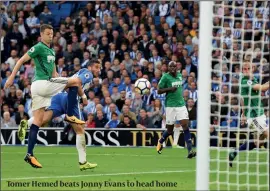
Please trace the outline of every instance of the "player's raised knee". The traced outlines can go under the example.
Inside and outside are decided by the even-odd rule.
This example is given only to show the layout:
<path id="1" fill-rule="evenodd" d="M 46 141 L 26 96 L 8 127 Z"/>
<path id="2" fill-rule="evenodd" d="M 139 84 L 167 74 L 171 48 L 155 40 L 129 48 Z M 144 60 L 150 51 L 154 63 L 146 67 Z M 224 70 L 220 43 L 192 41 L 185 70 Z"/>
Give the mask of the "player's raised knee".
<path id="1" fill-rule="evenodd" d="M 82 83 L 80 79 L 78 78 L 69 78 L 68 82 L 67 87 L 71 87 L 76 86 L 77 87 L 81 85 Z"/>

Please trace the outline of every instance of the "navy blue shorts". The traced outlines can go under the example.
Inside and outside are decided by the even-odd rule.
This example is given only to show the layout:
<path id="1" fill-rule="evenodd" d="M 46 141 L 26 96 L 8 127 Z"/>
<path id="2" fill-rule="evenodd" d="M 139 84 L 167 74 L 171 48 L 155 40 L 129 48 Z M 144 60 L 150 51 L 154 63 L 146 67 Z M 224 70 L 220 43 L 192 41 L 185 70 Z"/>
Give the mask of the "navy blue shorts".
<path id="1" fill-rule="evenodd" d="M 60 93 L 52 97 L 51 104 L 48 108 L 48 110 L 52 110 L 53 111 L 53 115 L 52 118 L 58 117 L 62 115 L 67 113 L 68 94 L 69 93 Z M 77 106 L 73 108 L 73 113 L 78 119 L 83 120 L 84 120 L 79 108 L 79 102 Z"/>

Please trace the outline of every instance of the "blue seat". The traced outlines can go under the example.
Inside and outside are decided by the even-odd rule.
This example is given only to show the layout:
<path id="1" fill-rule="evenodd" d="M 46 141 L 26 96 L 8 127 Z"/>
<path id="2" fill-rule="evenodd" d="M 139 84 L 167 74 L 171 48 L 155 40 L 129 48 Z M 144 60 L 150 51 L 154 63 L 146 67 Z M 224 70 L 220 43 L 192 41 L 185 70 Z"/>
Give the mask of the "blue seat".
<path id="1" fill-rule="evenodd" d="M 71 11 L 72 7 L 72 4 L 70 3 L 63 3 L 65 4 L 61 4 L 60 9 L 65 9 L 69 10 L 70 9 Z"/>
<path id="2" fill-rule="evenodd" d="M 160 23 L 160 16 L 155 16 L 154 21 L 155 19 L 155 25 L 159 25 Z"/>
<path id="3" fill-rule="evenodd" d="M 55 10 L 59 10 L 59 5 L 57 4 L 48 4 L 48 7 L 50 11 Z"/>
<path id="4" fill-rule="evenodd" d="M 49 23 L 54 24 L 54 22 L 53 15 L 44 15 L 40 14 L 39 19 L 43 21 L 44 24 L 51 24 Z"/>
<path id="5" fill-rule="evenodd" d="M 59 27 L 60 26 L 61 16 L 59 15 L 54 15 L 56 14 L 52 15 L 54 20 L 53 25 L 55 27 Z"/>
<path id="6" fill-rule="evenodd" d="M 81 3 L 80 1 L 78 8 L 82 8 L 86 7 L 86 6 L 88 2 L 86 1 L 82 1 Z"/>
<path id="7" fill-rule="evenodd" d="M 51 10 L 50 10 L 53 16 L 54 15 L 58 15 L 59 14 L 59 10 L 53 9 Z"/>
<path id="8" fill-rule="evenodd" d="M 60 11 L 59 9 L 60 12 L 60 15 L 64 17 L 70 16 L 72 9 L 72 4 L 68 3 L 64 3 L 66 4 L 62 4 L 60 7 Z"/>
<path id="9" fill-rule="evenodd" d="M 59 10 L 57 15 L 58 15 L 63 18 L 65 19 L 66 17 L 70 16 L 71 13 L 72 12 L 64 9 L 61 9 Z"/>

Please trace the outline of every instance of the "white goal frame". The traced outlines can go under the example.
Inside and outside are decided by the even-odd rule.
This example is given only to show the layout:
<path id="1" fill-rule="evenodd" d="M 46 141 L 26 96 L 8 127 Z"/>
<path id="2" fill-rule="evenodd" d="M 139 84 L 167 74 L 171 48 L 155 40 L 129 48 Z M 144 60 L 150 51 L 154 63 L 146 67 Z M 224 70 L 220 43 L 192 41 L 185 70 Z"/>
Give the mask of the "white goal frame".
<path id="1" fill-rule="evenodd" d="M 198 82 L 198 96 L 199 94 L 197 113 L 198 118 L 197 121 L 197 144 L 196 179 L 196 190 L 209 190 L 209 165 L 210 159 L 209 142 L 210 134 L 209 130 L 210 118 L 210 108 L 211 76 L 211 65 L 212 41 L 212 32 L 213 26 L 212 22 L 213 14 L 213 1 L 200 1 L 199 41 L 199 45 Z"/>

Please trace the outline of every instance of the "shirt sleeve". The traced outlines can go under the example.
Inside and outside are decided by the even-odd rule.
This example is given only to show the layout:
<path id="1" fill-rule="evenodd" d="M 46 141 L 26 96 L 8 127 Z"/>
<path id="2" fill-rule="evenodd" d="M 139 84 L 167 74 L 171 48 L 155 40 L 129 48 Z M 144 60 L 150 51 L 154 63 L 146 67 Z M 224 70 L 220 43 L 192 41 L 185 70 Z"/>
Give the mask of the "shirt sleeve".
<path id="1" fill-rule="evenodd" d="M 29 50 L 28 50 L 27 54 L 32 58 L 36 57 L 37 56 L 39 52 L 40 47 L 38 44 L 34 46 Z"/>
<path id="2" fill-rule="evenodd" d="M 166 88 L 166 75 L 163 75 L 159 82 L 158 86 L 160 90 L 161 89 Z"/>

